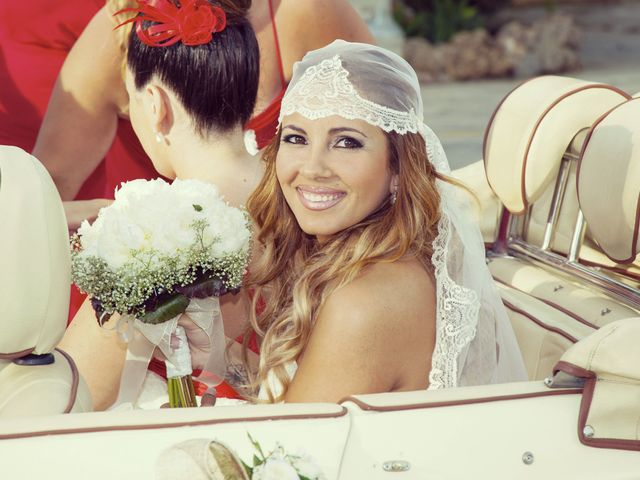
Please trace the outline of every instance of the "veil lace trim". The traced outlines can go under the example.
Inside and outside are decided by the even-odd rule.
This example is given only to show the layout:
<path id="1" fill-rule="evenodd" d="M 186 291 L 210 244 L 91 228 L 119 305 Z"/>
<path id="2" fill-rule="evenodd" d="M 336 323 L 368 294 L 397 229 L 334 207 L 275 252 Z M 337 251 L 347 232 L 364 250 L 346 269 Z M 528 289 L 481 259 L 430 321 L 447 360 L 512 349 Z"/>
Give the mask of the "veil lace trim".
<path id="1" fill-rule="evenodd" d="M 349 72 L 343 68 L 339 55 L 335 55 L 331 58 L 325 59 L 317 65 L 308 68 L 283 99 L 279 119 L 280 125 L 284 116 L 297 112 L 311 120 L 322 118 L 333 115 L 338 115 L 348 119 L 361 119 L 388 132 L 394 131 L 400 134 L 413 133 L 420 131 L 421 121 L 412 109 L 408 112 L 398 111 L 375 103 L 361 97 L 355 88 L 348 80 Z"/>
<path id="2" fill-rule="evenodd" d="M 453 387 L 458 386 L 458 357 L 465 347 L 469 345 L 475 336 L 480 304 L 478 295 L 475 291 L 455 283 L 451 278 L 448 272 L 447 263 L 451 233 L 451 223 L 445 210 L 438 225 L 438 234 L 433 243 L 432 263 L 435 271 L 437 300 L 437 319 L 436 342 L 432 358 L 432 367 L 429 376 L 429 389 L 435 389 Z"/>

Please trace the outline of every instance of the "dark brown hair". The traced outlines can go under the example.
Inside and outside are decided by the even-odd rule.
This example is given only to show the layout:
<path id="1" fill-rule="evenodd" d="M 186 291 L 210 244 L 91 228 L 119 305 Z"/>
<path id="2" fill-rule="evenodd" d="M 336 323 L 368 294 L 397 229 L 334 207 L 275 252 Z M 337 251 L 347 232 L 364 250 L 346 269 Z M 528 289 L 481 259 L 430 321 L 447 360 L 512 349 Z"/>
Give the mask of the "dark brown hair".
<path id="1" fill-rule="evenodd" d="M 211 3 L 222 8 L 227 16 L 227 26 L 222 32 L 214 33 L 212 40 L 204 45 L 187 46 L 180 42 L 167 47 L 154 47 L 141 43 L 133 27 L 129 38 L 127 65 L 133 75 L 136 89 L 141 89 L 155 76 L 174 92 L 193 119 L 195 130 L 203 136 L 214 132 L 223 133 L 245 123 L 249 120 L 254 109 L 259 79 L 259 48 L 254 31 L 246 16 L 251 1 L 216 0 Z M 152 22 L 145 22 L 145 27 Z"/>

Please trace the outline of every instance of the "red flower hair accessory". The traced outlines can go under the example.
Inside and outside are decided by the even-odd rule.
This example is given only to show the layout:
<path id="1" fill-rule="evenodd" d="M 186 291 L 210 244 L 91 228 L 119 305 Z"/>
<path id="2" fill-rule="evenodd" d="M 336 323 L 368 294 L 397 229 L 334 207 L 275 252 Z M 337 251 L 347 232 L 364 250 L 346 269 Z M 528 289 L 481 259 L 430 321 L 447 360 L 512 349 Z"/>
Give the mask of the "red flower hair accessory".
<path id="1" fill-rule="evenodd" d="M 139 14 L 115 27 L 117 28 L 130 23 L 136 23 L 136 35 L 145 44 L 156 47 L 166 47 L 181 41 L 184 45 L 193 46 L 204 44 L 210 42 L 214 33 L 220 32 L 226 28 L 226 15 L 223 9 L 212 5 L 206 0 L 182 0 L 179 7 L 169 0 L 138 0 L 138 8 L 128 8 L 118 11 L 115 15 L 130 12 Z M 144 29 L 142 23 L 145 19 L 156 23 Z"/>

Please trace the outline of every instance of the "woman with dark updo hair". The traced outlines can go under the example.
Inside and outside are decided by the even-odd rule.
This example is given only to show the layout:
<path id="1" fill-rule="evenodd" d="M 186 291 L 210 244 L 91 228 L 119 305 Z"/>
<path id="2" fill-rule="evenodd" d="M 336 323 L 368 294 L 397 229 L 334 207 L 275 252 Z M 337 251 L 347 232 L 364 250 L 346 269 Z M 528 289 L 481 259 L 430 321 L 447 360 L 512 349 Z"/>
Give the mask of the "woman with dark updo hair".
<path id="1" fill-rule="evenodd" d="M 260 181 L 263 171 L 259 156 L 250 155 L 245 148 L 243 127 L 254 111 L 259 75 L 259 49 L 254 32 L 243 10 L 227 0 L 186 0 L 178 9 L 168 0 L 160 0 L 150 9 L 141 6 L 140 14 L 129 21 L 135 23 L 130 35 L 125 76 L 131 123 L 145 151 L 160 174 L 169 179 L 198 179 L 215 184 L 223 197 L 233 206 L 242 206 Z M 90 302 L 86 301 L 70 325 L 62 343 L 75 360 L 92 393 L 95 407 L 99 409 L 109 406 L 115 398 L 125 357 L 126 347 L 115 331 L 98 327 Z M 246 316 L 242 295 L 221 297 L 221 306 L 227 335 L 234 336 L 242 330 Z M 165 385 L 159 378 L 166 375 L 163 362 L 152 362 L 147 380 L 146 392 L 153 390 L 165 394 Z M 195 369 L 209 344 L 194 325 L 189 335 Z M 175 14 L 174 21 L 165 23 L 152 21 L 168 12 Z M 146 399 L 139 397 L 138 404 L 144 403 Z M 108 323 L 118 322 L 113 317 Z M 148 385 L 159 385 L 151 390 Z"/>
<path id="2" fill-rule="evenodd" d="M 108 0 L 91 20 L 69 53 L 53 89 L 33 152 L 49 171 L 65 203 L 69 228 L 74 231 L 84 219 L 93 220 L 99 208 L 112 198 L 114 190 L 121 182 L 138 178 L 154 179 L 159 175 L 138 140 L 129 121 L 129 98 L 123 81 L 129 38 L 127 28 L 113 29 L 128 18 L 127 14 L 115 14 L 125 8 L 137 6 L 136 0 Z M 293 66 L 307 51 L 319 48 L 338 38 L 369 43 L 374 42 L 364 23 L 347 0 L 228 0 L 228 7 L 244 12 L 256 35 L 261 54 L 257 98 L 251 117 L 244 125 L 248 142 L 254 151 L 267 145 L 275 135 L 281 100 L 292 73 Z M 83 302 L 76 288 L 72 288 L 71 317 Z M 242 95 L 242 89 L 238 87 L 234 90 Z"/>
<path id="3" fill-rule="evenodd" d="M 127 19 L 126 15 L 113 15 L 124 8 L 137 6 L 136 0 L 107 0 L 105 5 L 91 20 L 69 54 L 54 88 L 33 152 L 49 170 L 64 201 L 113 197 L 113 190 L 120 182 L 137 178 L 155 178 L 157 174 L 147 156 L 140 147 L 128 121 L 128 99 L 123 80 L 123 71 L 128 43 L 128 30 L 124 28 L 114 30 L 115 26 Z M 261 55 L 257 99 L 250 117 L 244 126 L 254 147 L 263 148 L 275 135 L 280 102 L 292 73 L 293 64 L 307 52 L 325 45 L 337 38 L 370 43 L 373 39 L 364 23 L 347 0 L 228 0 L 225 8 L 244 13 L 255 32 Z M 84 210 L 76 214 L 68 209 L 70 227 L 76 227 L 90 212 Z M 242 95 L 252 96 L 238 85 L 227 85 Z"/>

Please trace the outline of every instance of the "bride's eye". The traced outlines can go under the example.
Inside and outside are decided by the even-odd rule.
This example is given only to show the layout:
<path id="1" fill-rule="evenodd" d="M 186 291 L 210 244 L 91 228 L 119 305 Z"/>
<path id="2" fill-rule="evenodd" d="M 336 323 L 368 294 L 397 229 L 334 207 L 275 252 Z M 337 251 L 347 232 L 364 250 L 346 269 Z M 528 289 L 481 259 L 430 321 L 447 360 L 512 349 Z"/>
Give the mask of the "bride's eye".
<path id="1" fill-rule="evenodd" d="M 347 137 L 340 137 L 335 144 L 335 147 L 342 148 L 351 149 L 355 149 L 362 148 L 362 143 L 354 138 L 346 136 Z"/>
<path id="2" fill-rule="evenodd" d="M 287 134 L 289 135 L 284 135 L 282 138 L 282 143 L 285 143 L 298 145 L 302 145 L 306 144 L 306 140 L 303 136 L 296 134 Z"/>

